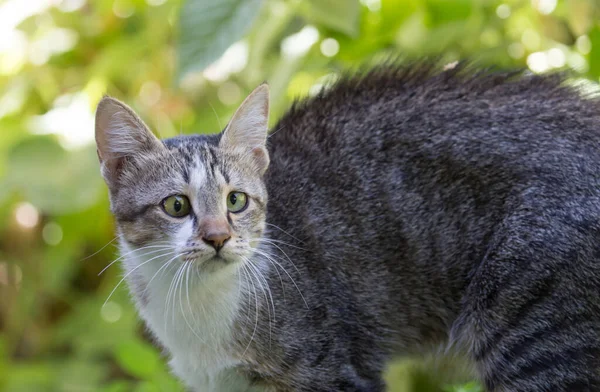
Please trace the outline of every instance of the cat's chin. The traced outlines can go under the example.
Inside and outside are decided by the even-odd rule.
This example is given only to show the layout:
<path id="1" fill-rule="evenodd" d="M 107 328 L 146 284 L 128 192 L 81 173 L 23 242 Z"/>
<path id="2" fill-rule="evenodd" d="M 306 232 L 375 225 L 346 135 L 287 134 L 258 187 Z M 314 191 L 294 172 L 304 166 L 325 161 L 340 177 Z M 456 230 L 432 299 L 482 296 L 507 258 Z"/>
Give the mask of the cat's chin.
<path id="1" fill-rule="evenodd" d="M 213 274 L 219 272 L 223 272 L 227 270 L 235 270 L 237 264 L 241 262 L 240 260 L 226 258 L 220 255 L 215 255 L 215 256 L 205 260 L 199 262 L 198 267 L 202 274 Z"/>

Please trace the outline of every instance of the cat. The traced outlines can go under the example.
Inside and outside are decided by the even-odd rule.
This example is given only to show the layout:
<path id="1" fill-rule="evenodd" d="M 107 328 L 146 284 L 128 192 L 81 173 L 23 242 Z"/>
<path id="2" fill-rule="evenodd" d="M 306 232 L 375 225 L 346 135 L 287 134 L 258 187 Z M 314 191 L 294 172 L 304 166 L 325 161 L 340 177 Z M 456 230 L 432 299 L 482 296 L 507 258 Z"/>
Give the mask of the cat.
<path id="1" fill-rule="evenodd" d="M 391 357 L 442 347 L 466 353 L 486 391 L 600 391 L 600 100 L 557 74 L 544 75 L 484 70 L 462 64 L 444 69 L 429 63 L 379 65 L 363 73 L 348 75 L 315 96 L 294 104 L 268 135 L 269 92 L 266 84 L 252 91 L 220 134 L 181 136 L 159 141 L 130 108 L 109 96 L 101 100 L 96 111 L 96 140 L 102 175 L 108 185 L 112 212 L 116 219 L 126 277 L 139 312 L 154 337 L 168 352 L 173 373 L 194 391 L 384 391 L 382 372 Z"/>

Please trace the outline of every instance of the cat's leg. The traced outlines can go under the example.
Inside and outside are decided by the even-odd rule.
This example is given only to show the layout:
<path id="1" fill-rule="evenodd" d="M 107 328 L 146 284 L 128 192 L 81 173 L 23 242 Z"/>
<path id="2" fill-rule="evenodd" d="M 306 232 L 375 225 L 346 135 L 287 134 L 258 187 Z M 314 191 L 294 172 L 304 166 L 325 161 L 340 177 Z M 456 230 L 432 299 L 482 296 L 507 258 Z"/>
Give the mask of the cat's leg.
<path id="1" fill-rule="evenodd" d="M 464 311 L 455 325 L 455 338 L 465 344 L 477 367 L 486 391 L 525 391 L 530 392 L 553 391 L 600 391 L 600 241 L 592 242 L 588 233 L 582 234 L 572 227 L 553 228 L 542 230 L 529 228 L 527 230 L 514 230 L 505 234 L 490 250 L 474 274 L 466 294 Z"/>

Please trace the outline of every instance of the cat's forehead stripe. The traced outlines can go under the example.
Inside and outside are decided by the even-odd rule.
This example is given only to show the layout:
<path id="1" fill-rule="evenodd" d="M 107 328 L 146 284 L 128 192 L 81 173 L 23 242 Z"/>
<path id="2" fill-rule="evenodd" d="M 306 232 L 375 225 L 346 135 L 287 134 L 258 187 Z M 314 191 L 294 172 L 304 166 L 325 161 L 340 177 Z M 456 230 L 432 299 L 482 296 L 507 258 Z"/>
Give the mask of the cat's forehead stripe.
<path id="1" fill-rule="evenodd" d="M 205 184 L 207 180 L 207 172 L 206 167 L 202 161 L 199 156 L 196 155 L 192 162 L 192 170 L 190 171 L 189 182 L 190 187 L 195 190 L 201 189 Z"/>

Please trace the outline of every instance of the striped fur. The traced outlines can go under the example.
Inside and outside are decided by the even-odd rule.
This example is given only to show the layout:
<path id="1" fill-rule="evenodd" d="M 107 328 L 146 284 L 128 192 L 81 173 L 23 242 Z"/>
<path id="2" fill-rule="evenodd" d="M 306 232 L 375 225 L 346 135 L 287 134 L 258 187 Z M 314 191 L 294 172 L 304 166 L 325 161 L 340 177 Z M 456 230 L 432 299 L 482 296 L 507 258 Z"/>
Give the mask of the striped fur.
<path id="1" fill-rule="evenodd" d="M 264 131 L 268 106 L 264 85 L 242 107 L 222 135 L 176 137 L 157 144 L 132 111 L 117 102 L 113 114 L 131 113 L 126 122 L 119 118 L 118 133 L 132 133 L 119 139 L 106 102 L 99 107 L 97 138 L 101 159 L 111 152 L 110 145 L 128 147 L 115 166 L 103 163 L 113 210 L 123 242 L 124 266 L 141 315 L 170 355 L 174 372 L 196 391 L 236 392 L 241 391 L 383 391 L 382 370 L 394 356 L 421 353 L 437 345 L 466 354 L 488 392 L 600 391 L 600 104 L 597 97 L 571 86 L 563 76 L 481 71 L 465 65 L 443 70 L 424 63 L 409 66 L 382 65 L 360 75 L 349 75 L 311 99 L 296 103 L 282 118 L 266 141 Z M 169 262 L 167 256 L 151 260 L 134 252 L 149 245 L 167 242 L 178 248 L 197 239 L 197 222 L 207 216 L 227 216 L 235 238 L 224 247 L 227 263 L 207 265 L 199 255 L 185 279 L 169 270 L 152 282 L 152 276 Z M 157 206 L 165 196 L 184 192 L 194 204 L 190 219 L 177 221 L 164 216 Z M 247 212 L 234 217 L 223 210 L 223 195 L 233 188 L 249 193 L 253 201 Z M 172 314 L 163 311 L 173 281 L 186 283 L 191 298 Z M 175 258 L 175 270 L 187 261 Z"/>

